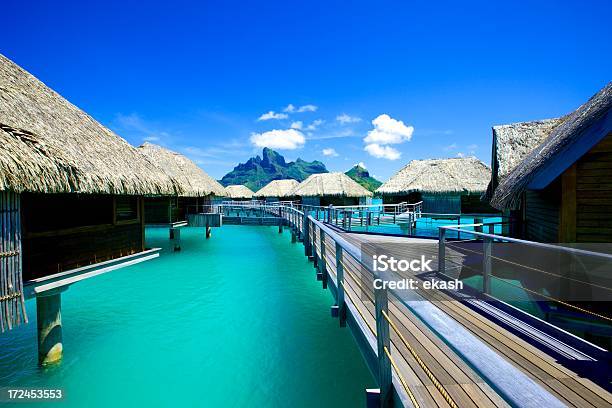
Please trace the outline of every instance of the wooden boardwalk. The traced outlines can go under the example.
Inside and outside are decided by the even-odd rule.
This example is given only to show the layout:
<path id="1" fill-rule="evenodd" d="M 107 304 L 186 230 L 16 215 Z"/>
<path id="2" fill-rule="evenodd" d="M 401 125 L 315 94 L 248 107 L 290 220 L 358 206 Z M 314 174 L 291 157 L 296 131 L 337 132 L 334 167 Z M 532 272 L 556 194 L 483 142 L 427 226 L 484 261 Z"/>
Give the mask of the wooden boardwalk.
<path id="1" fill-rule="evenodd" d="M 467 305 L 441 291 L 417 290 L 417 294 L 423 298 L 407 308 L 406 302 L 389 300 L 388 319 L 390 326 L 390 356 L 393 365 L 394 387 L 405 405 L 428 407 L 472 407 L 535 406 L 539 408 L 556 406 L 597 407 L 612 406 L 612 395 L 600 386 L 569 369 L 539 348 L 520 338 Z M 406 247 L 420 241 L 411 238 L 387 237 L 342 232 L 310 219 L 307 245 L 311 244 L 314 258 L 329 279 L 329 284 L 337 289 L 338 281 L 336 255 L 336 242 L 342 240 L 344 247 L 351 246 L 352 256 L 342 256 L 344 293 L 348 311 L 353 314 L 364 337 L 375 338 L 377 328 L 374 292 L 371 286 L 372 275 L 362 267 L 354 254 L 360 254 L 362 244 L 377 242 L 397 242 Z M 297 229 L 303 230 L 303 222 L 297 217 L 292 217 Z M 442 329 L 437 331 L 435 319 L 441 320 Z M 439 334 L 449 329 L 451 335 L 445 338 Z M 321 248 L 321 229 L 323 233 L 325 250 Z M 437 255 L 434 244 L 431 255 Z M 419 314 L 418 309 L 431 311 Z M 376 350 L 376 343 L 370 341 L 371 346 Z"/>

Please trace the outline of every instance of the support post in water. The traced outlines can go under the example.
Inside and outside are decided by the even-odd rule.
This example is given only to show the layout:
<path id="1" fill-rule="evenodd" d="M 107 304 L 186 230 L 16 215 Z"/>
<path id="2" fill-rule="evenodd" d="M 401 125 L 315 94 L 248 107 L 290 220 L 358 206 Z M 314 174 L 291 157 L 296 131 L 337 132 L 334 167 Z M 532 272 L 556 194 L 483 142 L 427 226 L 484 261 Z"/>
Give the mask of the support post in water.
<path id="1" fill-rule="evenodd" d="M 212 228 L 210 226 L 206 226 L 206 230 L 205 234 L 207 240 L 208 239 L 211 237 L 212 232 Z"/>
<path id="2" fill-rule="evenodd" d="M 388 315 L 388 290 L 386 289 L 375 289 L 375 311 L 378 354 L 378 372 L 380 392 L 380 407 L 390 407 L 392 403 L 393 390 L 392 381 L 392 369 L 390 360 L 387 354 L 391 350 L 390 343 L 389 323 L 383 314 L 383 312 Z"/>
<path id="3" fill-rule="evenodd" d="M 173 250 L 176 251 L 180 251 L 181 249 L 180 236 L 180 229 L 178 228 L 170 228 L 170 238 L 173 244 Z"/>
<path id="4" fill-rule="evenodd" d="M 296 233 L 294 228 L 291 228 L 291 241 L 292 243 L 296 243 L 297 239 L 296 237 Z"/>
<path id="5" fill-rule="evenodd" d="M 445 238 L 446 230 L 443 228 L 439 228 L 439 236 L 438 259 L 438 272 L 442 274 L 446 273 L 445 272 Z"/>
<path id="6" fill-rule="evenodd" d="M 325 234 L 322 228 L 319 229 L 320 235 L 320 256 L 319 260 L 318 269 L 317 279 L 322 281 L 323 290 L 327 288 L 327 282 L 326 259 L 325 236 Z"/>
<path id="7" fill-rule="evenodd" d="M 55 290 L 39 294 L 36 296 L 37 318 L 38 348 L 39 363 L 42 365 L 49 365 L 59 362 L 62 358 L 63 353 L 62 332 L 61 305 L 61 290 L 55 288 Z"/>
<path id="8" fill-rule="evenodd" d="M 346 306 L 345 302 L 344 281 L 343 253 L 343 250 L 340 244 L 336 242 L 335 247 L 336 262 L 337 290 L 337 303 L 335 306 L 335 313 L 332 307 L 332 316 L 334 312 L 339 319 L 339 323 L 341 327 L 346 327 Z"/>

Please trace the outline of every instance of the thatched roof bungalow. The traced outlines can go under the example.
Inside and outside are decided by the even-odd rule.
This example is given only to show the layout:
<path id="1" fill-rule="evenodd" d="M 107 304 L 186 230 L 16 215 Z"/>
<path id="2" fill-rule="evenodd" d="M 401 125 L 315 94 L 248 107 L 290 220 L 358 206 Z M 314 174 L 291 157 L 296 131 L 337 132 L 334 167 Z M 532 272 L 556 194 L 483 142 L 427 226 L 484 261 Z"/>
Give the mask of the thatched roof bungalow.
<path id="1" fill-rule="evenodd" d="M 290 194 L 301 198 L 302 204 L 307 205 L 323 206 L 334 205 L 348 205 L 367 204 L 371 198 L 373 194 L 345 174 L 340 172 L 314 174 L 310 176 L 305 180 L 298 184 Z"/>
<path id="2" fill-rule="evenodd" d="M 512 211 L 522 224 L 521 235 L 527 239 L 550 242 L 609 242 L 612 238 L 612 223 L 609 219 L 609 210 L 612 206 L 612 184 L 608 183 L 612 164 L 612 119 L 610 111 L 612 104 L 612 83 L 608 83 L 605 87 L 575 111 L 561 118 L 550 120 L 541 132 L 540 142 L 504 170 L 494 173 L 490 188 L 491 204 L 501 210 Z M 517 130 L 513 138 L 499 139 L 494 143 L 493 156 L 511 150 L 513 141 L 530 138 L 532 127 L 508 125 Z"/>
<path id="3" fill-rule="evenodd" d="M 485 190 L 490 179 L 491 171 L 488 166 L 476 158 L 472 157 L 462 158 L 414 160 L 410 162 L 376 190 L 376 193 L 382 194 L 384 203 L 416 202 L 423 201 L 423 212 L 445 214 L 472 213 L 486 212 L 492 210 L 479 200 Z"/>
<path id="4" fill-rule="evenodd" d="M 281 201 L 286 200 L 286 201 L 295 199 L 295 197 L 292 193 L 294 189 L 298 186 L 299 182 L 293 179 L 285 179 L 281 180 L 273 180 L 256 192 L 255 191 L 254 196 L 258 198 L 263 198 L 267 201 Z"/>
<path id="5" fill-rule="evenodd" d="M 10 260 L 2 264 L 0 275 L 2 282 L 0 296 L 7 296 L 5 281 L 7 270 L 17 271 L 27 280 L 141 252 L 145 249 L 143 226 L 142 196 L 150 194 L 175 194 L 177 187 L 173 179 L 161 171 L 124 140 L 72 104 L 4 56 L 0 55 L 0 144 L 0 190 L 3 213 L 11 215 L 2 219 L 2 252 L 11 253 Z M 20 246 L 23 250 L 15 252 L 8 249 Z"/>
<path id="6" fill-rule="evenodd" d="M 205 211 L 213 202 L 214 197 L 222 197 L 226 195 L 226 190 L 222 185 L 207 174 L 195 163 L 183 155 L 155 144 L 145 143 L 138 147 L 138 151 L 142 154 L 152 163 L 174 180 L 180 191 L 175 197 L 146 197 L 145 202 L 145 219 L 147 224 L 169 224 L 186 220 L 187 214 Z"/>
<path id="7" fill-rule="evenodd" d="M 250 200 L 254 197 L 254 192 L 246 186 L 242 185 L 230 185 L 225 187 L 226 192 L 225 196 L 233 200 L 239 201 L 244 200 Z"/>

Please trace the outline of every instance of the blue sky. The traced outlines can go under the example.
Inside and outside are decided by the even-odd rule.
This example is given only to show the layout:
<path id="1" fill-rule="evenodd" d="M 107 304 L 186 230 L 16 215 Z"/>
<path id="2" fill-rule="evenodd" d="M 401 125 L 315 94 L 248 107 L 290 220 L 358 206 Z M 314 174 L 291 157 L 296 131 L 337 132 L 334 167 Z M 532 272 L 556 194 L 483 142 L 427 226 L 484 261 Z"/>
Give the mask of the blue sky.
<path id="1" fill-rule="evenodd" d="M 154 2 L 106 1 L 97 6 L 76 2 L 31 2 L 4 0 L 0 51 L 136 146 L 147 139 L 186 154 L 217 179 L 268 144 L 290 159 L 322 160 L 330 170 L 346 170 L 358 162 L 364 162 L 373 174 L 384 180 L 412 159 L 474 155 L 490 163 L 491 125 L 559 116 L 573 110 L 612 79 L 612 25 L 607 21 L 612 12 L 611 1 L 582 1 L 496 2 L 492 1 L 302 2 Z M 271 110 L 275 119 L 257 120 Z"/>

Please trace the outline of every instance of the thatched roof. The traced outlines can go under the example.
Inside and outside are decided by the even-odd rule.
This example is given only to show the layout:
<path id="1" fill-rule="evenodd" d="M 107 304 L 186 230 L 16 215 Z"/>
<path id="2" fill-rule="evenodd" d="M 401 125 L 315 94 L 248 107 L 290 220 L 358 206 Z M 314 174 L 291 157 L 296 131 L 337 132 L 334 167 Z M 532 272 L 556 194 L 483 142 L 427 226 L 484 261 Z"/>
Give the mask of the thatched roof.
<path id="1" fill-rule="evenodd" d="M 212 195 L 221 196 L 226 196 L 226 191 L 222 185 L 207 174 L 195 163 L 186 157 L 178 153 L 154 144 L 149 143 L 145 143 L 137 149 L 160 169 L 175 181 L 180 189 L 180 196 L 189 197 L 196 197 Z"/>
<path id="2" fill-rule="evenodd" d="M 410 162 L 375 191 L 384 195 L 397 195 L 415 192 L 439 194 L 450 193 L 475 193 L 484 192 L 490 179 L 491 170 L 488 166 L 476 158 L 472 157 L 462 158 L 436 159 L 414 160 Z"/>
<path id="3" fill-rule="evenodd" d="M 492 165 L 492 169 L 491 180 L 489 184 L 484 199 L 490 200 L 494 191 L 497 187 L 500 181 L 508 175 L 531 151 L 545 140 L 553 129 L 561 123 L 565 118 L 551 119 L 527 122 L 522 122 L 505 125 L 493 126 Z"/>
<path id="4" fill-rule="evenodd" d="M 67 192 L 121 194 L 172 194 L 176 191 L 173 181 L 141 155 L 131 145 L 55 92 L 4 56 L 0 54 L 0 143 L 2 147 L 0 154 L 0 190 L 6 190 L 56 193 Z"/>
<path id="5" fill-rule="evenodd" d="M 226 197 L 234 199 L 251 199 L 255 193 L 247 187 L 243 185 L 230 185 L 225 187 L 226 193 Z"/>
<path id="6" fill-rule="evenodd" d="M 548 164 L 560 154 L 581 143 L 581 137 L 587 129 L 609 114 L 612 103 L 612 82 L 608 84 L 588 101 L 572 113 L 564 117 L 561 123 L 552 129 L 547 138 L 527 155 L 506 177 L 501 179 L 499 184 L 493 193 L 491 205 L 499 209 L 516 209 L 520 202 L 520 195 L 539 172 Z M 611 129 L 601 129 L 602 136 Z M 565 163 L 568 167 L 573 163 Z"/>
<path id="7" fill-rule="evenodd" d="M 273 180 L 256 192 L 255 191 L 254 196 L 259 197 L 276 197 L 281 198 L 290 197 L 292 191 L 299 183 L 298 181 L 291 179 L 285 179 L 283 180 Z"/>
<path id="8" fill-rule="evenodd" d="M 296 186 L 290 195 L 303 197 L 314 196 L 331 196 L 354 197 L 369 197 L 373 194 L 345 174 L 340 172 L 329 173 L 313 174 Z"/>

